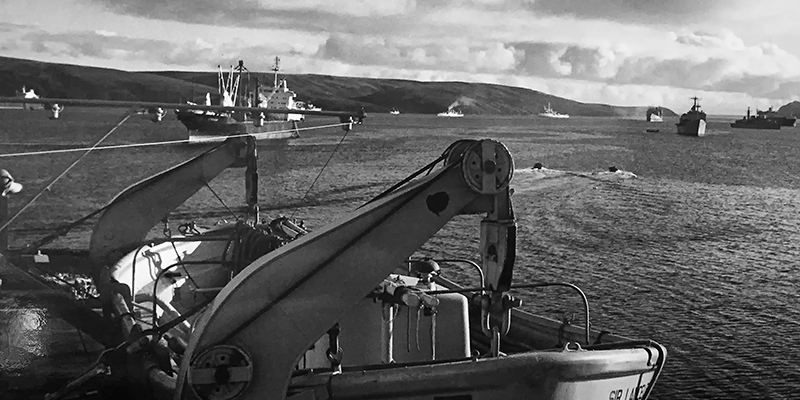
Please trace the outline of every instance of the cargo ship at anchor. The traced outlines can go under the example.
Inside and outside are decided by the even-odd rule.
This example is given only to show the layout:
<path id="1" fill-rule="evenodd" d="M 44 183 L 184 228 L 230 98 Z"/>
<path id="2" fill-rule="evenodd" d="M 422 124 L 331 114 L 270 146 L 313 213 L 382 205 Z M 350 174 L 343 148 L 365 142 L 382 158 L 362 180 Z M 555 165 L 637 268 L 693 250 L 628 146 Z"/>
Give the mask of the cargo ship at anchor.
<path id="1" fill-rule="evenodd" d="M 299 136 L 297 123 L 304 120 L 303 114 L 291 114 L 289 110 L 300 109 L 295 101 L 296 94 L 289 90 L 285 79 L 279 80 L 278 75 L 280 58 L 276 57 L 273 69 L 274 81 L 272 88 L 260 88 L 256 79 L 255 90 L 245 87 L 243 96 L 238 95 L 245 75 L 249 73 L 240 59 L 238 67 L 232 67 L 226 78 L 220 67 L 218 74 L 218 87 L 221 107 L 255 107 L 269 109 L 286 109 L 288 113 L 282 114 L 265 113 L 237 112 L 197 110 L 191 109 L 175 111 L 177 118 L 189 130 L 189 142 L 209 142 L 222 141 L 232 135 L 251 134 L 258 139 L 285 139 Z M 211 106 L 211 96 L 207 93 L 205 105 Z"/>

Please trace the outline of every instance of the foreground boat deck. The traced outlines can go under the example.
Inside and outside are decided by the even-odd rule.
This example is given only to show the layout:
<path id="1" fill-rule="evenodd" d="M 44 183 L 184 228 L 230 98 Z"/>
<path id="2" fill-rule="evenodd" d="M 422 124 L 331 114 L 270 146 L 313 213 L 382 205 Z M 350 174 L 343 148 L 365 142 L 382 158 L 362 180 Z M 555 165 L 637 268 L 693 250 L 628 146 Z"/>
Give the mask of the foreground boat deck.
<path id="1" fill-rule="evenodd" d="M 59 390 L 66 383 L 80 374 L 95 361 L 102 350 L 103 346 L 65 320 L 63 312 L 69 315 L 70 295 L 60 290 L 51 288 L 31 276 L 21 268 L 13 264 L 4 256 L 0 256 L 0 278 L 2 282 L 0 289 L 0 352 L 0 391 L 4 400 L 42 398 L 45 394 Z M 73 314 L 66 319 L 81 318 L 79 314 Z"/>

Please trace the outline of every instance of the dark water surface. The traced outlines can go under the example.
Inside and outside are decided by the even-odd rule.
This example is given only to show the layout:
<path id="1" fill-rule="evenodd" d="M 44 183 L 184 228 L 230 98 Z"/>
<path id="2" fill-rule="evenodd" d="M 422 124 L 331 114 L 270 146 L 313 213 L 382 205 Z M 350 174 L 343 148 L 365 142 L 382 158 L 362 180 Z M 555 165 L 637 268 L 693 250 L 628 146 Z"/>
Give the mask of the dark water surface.
<path id="1" fill-rule="evenodd" d="M 610 183 L 580 178 L 538 190 L 515 185 L 514 203 L 519 225 L 517 280 L 563 280 L 580 285 L 590 298 L 593 326 L 633 337 L 654 339 L 670 351 L 665 369 L 653 394 L 656 399 L 759 398 L 782 399 L 799 398 L 800 370 L 797 366 L 800 311 L 798 299 L 800 240 L 800 191 L 799 128 L 785 128 L 779 131 L 731 130 L 727 121 L 711 119 L 704 139 L 674 135 L 674 120 L 655 125 L 640 121 L 594 118 L 547 119 L 486 117 L 443 118 L 413 115 L 375 115 L 348 135 L 331 159 L 343 133 L 339 128 L 304 132 L 299 140 L 259 143 L 260 199 L 264 216 L 291 215 L 304 218 L 312 229 L 337 218 L 437 157 L 453 141 L 464 138 L 494 138 L 503 142 L 513 154 L 519 178 L 538 161 L 547 167 L 575 171 L 600 171 L 612 166 L 637 174 L 639 178 Z M 104 205 L 126 186 L 201 152 L 209 145 L 179 145 L 96 151 L 88 156 L 21 215 L 11 228 L 11 247 L 20 247 Z M 0 110 L 0 154 L 61 148 L 94 142 L 120 119 L 118 110 L 68 110 L 59 121 L 46 120 L 44 113 Z M 11 199 L 11 212 L 21 207 L 82 153 L 0 158 L 0 168 L 7 168 L 27 189 Z M 426 245 L 421 255 L 477 258 L 478 217 L 459 217 Z M 161 125 L 134 117 L 110 136 L 107 145 L 181 139 L 186 133 L 172 115 Z M 202 190 L 174 213 L 174 225 L 188 219 L 206 225 L 234 218 L 209 190 Z M 579 301 L 567 291 L 552 290 L 521 294 L 526 309 L 556 318 L 581 310 Z M 243 169 L 229 169 L 209 185 L 236 214 L 241 208 L 244 191 Z M 91 224 L 85 224 L 49 247 L 87 248 Z M 450 267 L 443 273 L 466 283 L 474 282 L 473 272 Z M 311 121 L 311 125 L 332 123 L 328 118 Z M 659 127 L 660 133 L 645 133 L 648 127 Z"/>

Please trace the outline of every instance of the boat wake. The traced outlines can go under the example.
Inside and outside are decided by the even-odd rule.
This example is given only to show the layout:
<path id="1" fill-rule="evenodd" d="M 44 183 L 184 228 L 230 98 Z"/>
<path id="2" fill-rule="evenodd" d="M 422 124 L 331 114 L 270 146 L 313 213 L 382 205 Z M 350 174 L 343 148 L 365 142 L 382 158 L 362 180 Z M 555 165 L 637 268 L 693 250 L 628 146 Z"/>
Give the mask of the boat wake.
<path id="1" fill-rule="evenodd" d="M 617 169 L 611 166 L 608 171 L 586 172 L 578 172 L 534 167 L 532 168 L 515 169 L 514 174 L 515 179 L 513 186 L 515 191 L 521 192 L 532 191 L 562 185 L 573 185 L 577 182 L 582 181 L 596 181 L 613 182 L 637 178 L 634 173 Z"/>

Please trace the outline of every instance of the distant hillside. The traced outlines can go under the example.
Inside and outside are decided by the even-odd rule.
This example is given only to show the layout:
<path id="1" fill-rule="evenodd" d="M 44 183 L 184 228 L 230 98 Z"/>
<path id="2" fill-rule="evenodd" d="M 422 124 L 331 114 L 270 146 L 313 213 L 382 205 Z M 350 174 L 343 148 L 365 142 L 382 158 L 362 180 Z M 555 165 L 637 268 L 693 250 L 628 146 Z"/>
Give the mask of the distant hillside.
<path id="1" fill-rule="evenodd" d="M 778 114 L 782 116 L 795 117 L 800 117 L 800 101 L 794 101 L 780 107 L 777 111 Z"/>
<path id="2" fill-rule="evenodd" d="M 628 107 L 583 103 L 524 88 L 478 83 L 452 82 L 423 82 L 407 80 L 363 78 L 302 74 L 280 74 L 289 82 L 289 88 L 298 94 L 298 100 L 310 102 L 325 109 L 351 109 L 363 107 L 369 112 L 386 112 L 395 106 L 404 113 L 439 113 L 455 103 L 465 114 L 488 114 L 515 115 L 540 113 L 549 102 L 556 111 L 576 116 L 601 116 L 643 119 L 648 107 Z M 207 92 L 216 94 L 217 76 L 212 72 L 176 72 L 172 71 L 130 72 L 101 68 L 49 63 L 28 60 L 0 57 L 0 96 L 11 96 L 24 85 L 35 90 L 40 96 L 121 100 L 162 101 L 181 102 L 188 99 L 201 100 Z M 257 78 L 263 84 L 273 85 L 271 74 L 251 74 L 252 86 Z M 664 116 L 676 116 L 671 110 L 664 109 Z"/>

